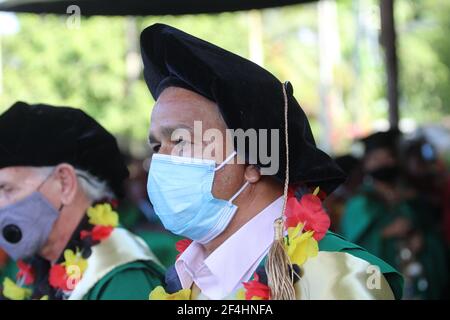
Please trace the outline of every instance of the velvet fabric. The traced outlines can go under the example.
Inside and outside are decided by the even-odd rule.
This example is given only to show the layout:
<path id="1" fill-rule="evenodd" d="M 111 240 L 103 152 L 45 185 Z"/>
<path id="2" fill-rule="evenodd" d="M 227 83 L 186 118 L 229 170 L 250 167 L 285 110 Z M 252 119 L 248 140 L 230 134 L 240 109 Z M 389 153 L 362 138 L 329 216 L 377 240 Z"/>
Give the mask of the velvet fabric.
<path id="1" fill-rule="evenodd" d="M 0 116 L 0 168 L 15 166 L 33 166 L 37 167 L 50 166 L 55 166 L 62 163 L 68 163 L 79 169 L 87 171 L 99 179 L 106 181 L 117 197 L 123 196 L 123 182 L 128 176 L 128 170 L 120 152 L 115 138 L 92 118 L 81 110 L 68 107 L 56 107 L 44 104 L 30 105 L 24 102 L 17 102 Z"/>
<path id="2" fill-rule="evenodd" d="M 154 24 L 143 31 L 141 35 L 141 51 L 144 64 L 144 76 L 149 89 L 156 101 L 164 89 L 170 86 L 181 87 L 196 92 L 217 104 L 229 129 L 256 129 L 258 137 L 271 150 L 270 134 L 262 135 L 258 129 L 279 129 L 279 137 L 276 141 L 279 154 L 279 168 L 276 176 L 280 181 L 284 182 L 286 164 L 284 130 L 284 107 L 283 84 L 271 73 L 254 63 L 239 56 L 170 26 L 162 24 Z M 327 154 L 317 148 L 307 117 L 294 96 L 292 85 L 287 82 L 289 146 L 289 161 L 290 183 L 302 183 L 312 187 L 320 186 L 323 191 L 330 193 L 344 180 L 345 175 L 342 171 Z M 248 147 L 244 158 L 261 167 L 268 166 L 258 152 L 251 154 Z"/>

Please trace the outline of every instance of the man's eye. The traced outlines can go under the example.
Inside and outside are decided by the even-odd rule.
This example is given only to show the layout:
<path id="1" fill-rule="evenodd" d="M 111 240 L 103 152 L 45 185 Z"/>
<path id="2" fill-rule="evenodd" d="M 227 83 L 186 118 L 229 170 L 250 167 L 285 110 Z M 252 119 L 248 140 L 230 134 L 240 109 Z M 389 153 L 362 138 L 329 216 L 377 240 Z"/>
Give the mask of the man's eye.
<path id="1" fill-rule="evenodd" d="M 0 185 L 0 192 L 3 193 L 8 193 L 12 191 L 12 187 L 4 185 Z"/>
<path id="2" fill-rule="evenodd" d="M 186 140 L 182 138 L 175 140 L 174 143 L 175 145 L 182 144 L 182 145 L 190 143 L 190 141 L 188 140 Z"/>
<path id="3" fill-rule="evenodd" d="M 152 148 L 153 152 L 155 153 L 159 152 L 161 146 L 159 143 L 158 145 L 154 145 Z"/>
<path id="4" fill-rule="evenodd" d="M 175 145 L 178 147 L 183 147 L 187 142 L 187 141 L 181 138 L 180 139 L 174 140 L 173 143 Z"/>

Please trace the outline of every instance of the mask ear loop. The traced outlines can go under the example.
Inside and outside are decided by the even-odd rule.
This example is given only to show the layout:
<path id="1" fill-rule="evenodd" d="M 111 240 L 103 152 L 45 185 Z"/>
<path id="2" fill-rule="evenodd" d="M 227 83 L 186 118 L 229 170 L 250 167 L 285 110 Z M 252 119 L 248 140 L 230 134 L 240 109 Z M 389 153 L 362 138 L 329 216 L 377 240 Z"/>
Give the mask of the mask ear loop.
<path id="1" fill-rule="evenodd" d="M 219 170 L 227 164 L 230 160 L 236 156 L 237 152 L 235 151 L 234 151 L 217 167 L 216 167 L 214 171 L 218 171 Z"/>
<path id="2" fill-rule="evenodd" d="M 228 204 L 232 204 L 232 203 L 243 191 L 249 184 L 249 183 L 247 180 L 244 185 L 230 198 L 228 202 L 230 203 Z"/>
<path id="3" fill-rule="evenodd" d="M 40 189 L 48 180 L 53 174 L 54 171 L 52 171 L 41 183 L 37 188 L 36 191 L 42 194 L 40 190 Z M 58 212 L 61 212 L 64 207 L 64 205 L 62 202 L 58 209 Z"/>

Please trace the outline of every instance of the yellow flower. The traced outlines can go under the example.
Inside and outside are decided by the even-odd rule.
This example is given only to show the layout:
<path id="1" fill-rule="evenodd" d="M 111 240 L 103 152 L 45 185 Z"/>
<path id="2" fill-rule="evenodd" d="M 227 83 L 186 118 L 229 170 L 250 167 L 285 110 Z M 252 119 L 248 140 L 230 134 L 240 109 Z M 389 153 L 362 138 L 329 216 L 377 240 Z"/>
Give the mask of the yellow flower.
<path id="1" fill-rule="evenodd" d="M 108 226 L 115 227 L 117 226 L 119 221 L 118 214 L 112 208 L 110 204 L 106 203 L 107 204 L 99 204 L 94 207 L 91 207 L 87 210 L 87 214 L 89 218 L 89 223 L 96 225 Z"/>
<path id="2" fill-rule="evenodd" d="M 246 300 L 245 295 L 246 291 L 245 288 L 242 288 L 238 290 L 236 294 L 236 300 Z"/>
<path id="3" fill-rule="evenodd" d="M 65 266 L 67 275 L 70 277 L 74 277 L 80 279 L 81 279 L 81 275 L 83 274 L 86 269 L 88 265 L 87 260 L 82 257 L 81 253 L 77 250 L 76 254 L 72 250 L 68 249 L 67 248 L 64 252 L 64 256 L 65 262 L 62 264 Z"/>
<path id="4" fill-rule="evenodd" d="M 27 288 L 23 288 L 17 285 L 9 278 L 5 278 L 3 284 L 3 295 L 7 298 L 13 300 L 24 300 L 30 297 L 31 297 L 32 291 L 32 290 Z"/>
<path id="5" fill-rule="evenodd" d="M 149 300 L 189 300 L 191 295 L 191 290 L 189 289 L 183 289 L 177 292 L 172 294 L 168 294 L 162 286 L 158 286 L 151 292 L 149 296 Z"/>
<path id="6" fill-rule="evenodd" d="M 287 251 L 292 263 L 301 266 L 308 258 L 317 256 L 318 252 L 318 243 L 313 237 L 314 231 L 309 231 L 301 233 L 303 226 L 300 222 L 296 228 L 288 228 L 288 235 L 289 243 L 286 247 Z"/>
<path id="7" fill-rule="evenodd" d="M 240 288 L 236 293 L 236 300 L 246 300 L 246 289 L 244 288 Z M 253 300 L 265 300 L 261 297 L 257 296 L 254 296 L 250 299 Z"/>
<path id="8" fill-rule="evenodd" d="M 318 195 L 320 191 L 320 187 L 318 187 L 320 186 L 316 187 L 313 193 L 314 196 L 317 196 Z"/>

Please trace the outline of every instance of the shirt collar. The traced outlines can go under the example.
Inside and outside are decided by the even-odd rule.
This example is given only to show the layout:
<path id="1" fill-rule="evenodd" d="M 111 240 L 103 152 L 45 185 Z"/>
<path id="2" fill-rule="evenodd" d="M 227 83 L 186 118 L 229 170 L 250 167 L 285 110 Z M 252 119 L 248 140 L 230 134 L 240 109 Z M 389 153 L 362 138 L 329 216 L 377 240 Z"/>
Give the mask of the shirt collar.
<path id="1" fill-rule="evenodd" d="M 176 270 L 183 288 L 190 288 L 194 282 L 199 287 L 203 294 L 212 299 L 220 299 L 224 298 L 244 282 L 248 280 L 259 264 L 266 255 L 274 238 L 274 231 L 273 222 L 280 217 L 283 203 L 283 197 L 280 197 L 264 209 L 243 226 L 207 257 L 204 249 L 202 245 L 194 241 L 181 255 L 175 264 Z"/>

